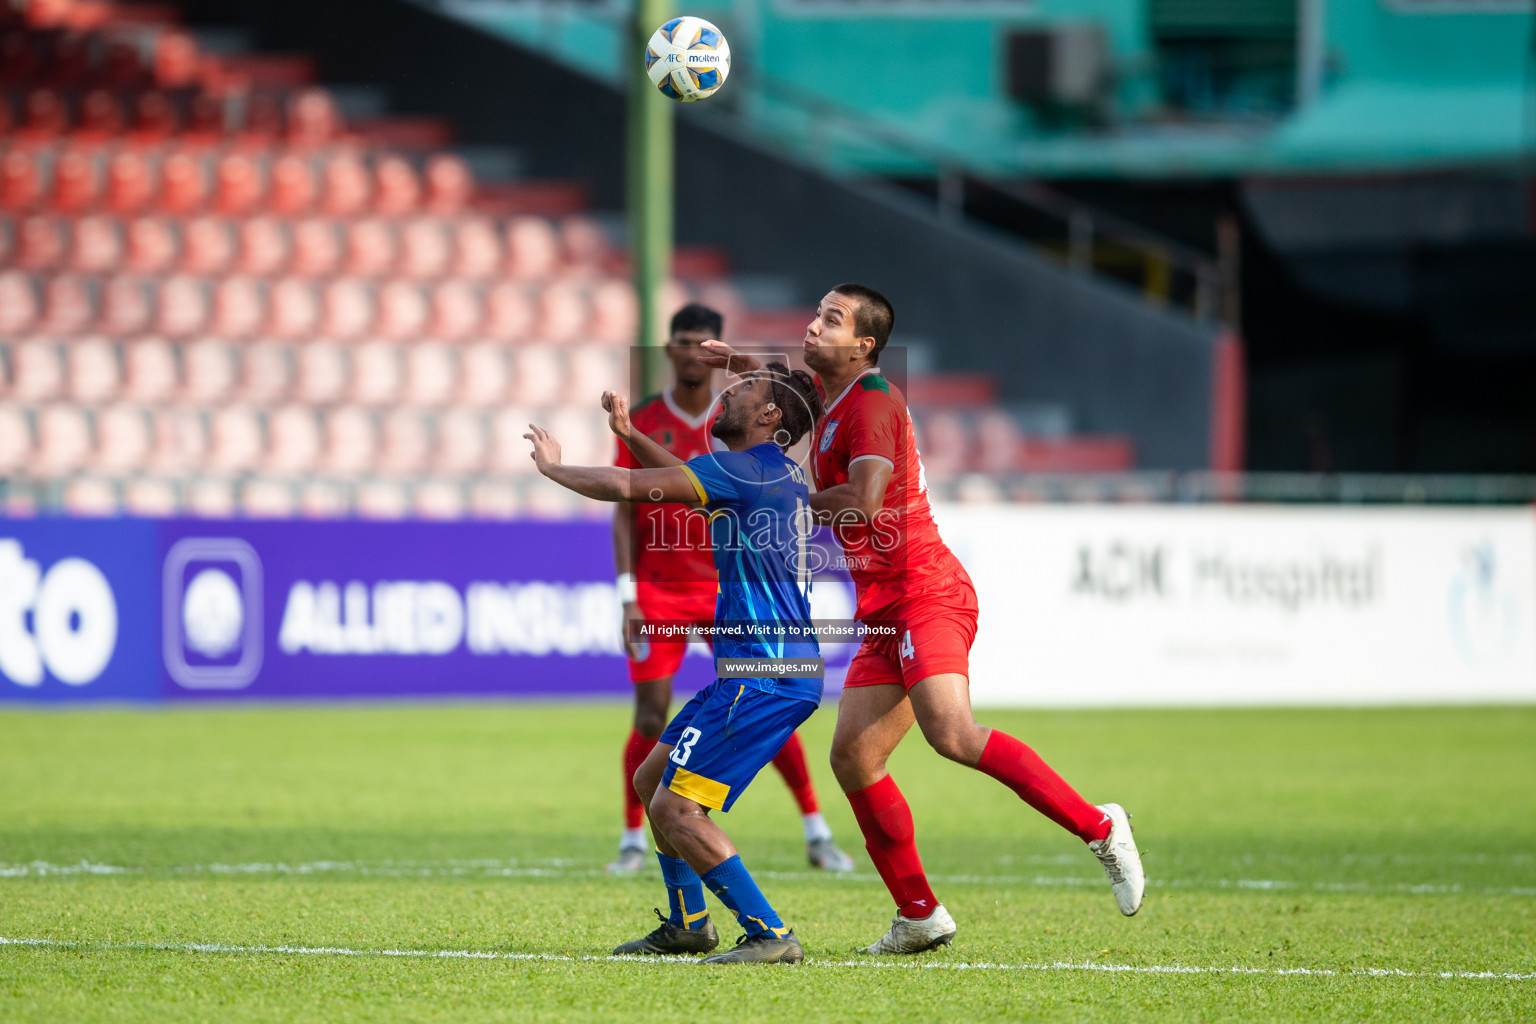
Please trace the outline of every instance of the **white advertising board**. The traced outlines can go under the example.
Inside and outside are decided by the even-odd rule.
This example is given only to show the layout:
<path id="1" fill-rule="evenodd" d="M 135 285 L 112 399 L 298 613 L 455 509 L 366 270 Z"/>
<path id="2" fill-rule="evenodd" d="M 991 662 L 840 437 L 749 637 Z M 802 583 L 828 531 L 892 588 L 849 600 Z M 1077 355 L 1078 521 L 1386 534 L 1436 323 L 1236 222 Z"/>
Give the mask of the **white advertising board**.
<path id="1" fill-rule="evenodd" d="M 1529 509 L 1338 508 L 1258 506 L 946 506 L 935 509 L 939 527 L 977 584 L 982 618 L 971 658 L 973 702 L 978 706 L 1360 705 L 1536 701 L 1536 515 Z"/>

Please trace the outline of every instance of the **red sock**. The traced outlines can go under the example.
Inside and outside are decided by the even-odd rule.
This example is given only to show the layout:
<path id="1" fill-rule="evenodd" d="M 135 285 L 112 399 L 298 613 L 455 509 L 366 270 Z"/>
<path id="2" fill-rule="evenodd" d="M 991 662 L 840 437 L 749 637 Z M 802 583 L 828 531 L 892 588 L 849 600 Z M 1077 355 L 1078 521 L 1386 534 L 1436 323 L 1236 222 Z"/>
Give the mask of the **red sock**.
<path id="1" fill-rule="evenodd" d="M 802 815 L 815 813 L 820 809 L 809 771 L 802 742 L 797 732 L 792 734 L 772 761 L 773 766 L 780 772 L 795 798 Z"/>
<path id="2" fill-rule="evenodd" d="M 1086 842 L 1104 839 L 1109 835 L 1111 825 L 1107 815 L 1086 801 L 1030 748 L 1019 740 L 999 730 L 993 729 L 976 768 L 1012 789 L 1032 807 Z"/>
<path id="3" fill-rule="evenodd" d="M 634 789 L 632 781 L 633 775 L 654 747 L 657 740 L 643 736 L 632 728 L 624 749 L 623 760 L 624 775 L 623 780 L 625 827 L 630 829 L 639 828 L 644 822 L 644 811 L 640 798 Z"/>
<path id="4" fill-rule="evenodd" d="M 866 849 L 896 903 L 901 916 L 920 918 L 930 916 L 938 902 L 927 881 L 915 843 L 913 821 L 909 806 L 891 776 L 887 775 L 870 786 L 847 796 L 866 842 Z"/>

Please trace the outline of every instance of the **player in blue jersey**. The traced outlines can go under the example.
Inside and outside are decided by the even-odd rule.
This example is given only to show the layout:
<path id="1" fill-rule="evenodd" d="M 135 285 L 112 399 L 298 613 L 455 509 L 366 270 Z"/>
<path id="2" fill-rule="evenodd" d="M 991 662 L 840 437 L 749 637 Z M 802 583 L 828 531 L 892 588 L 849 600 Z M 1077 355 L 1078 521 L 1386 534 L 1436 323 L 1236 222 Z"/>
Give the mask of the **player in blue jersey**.
<path id="1" fill-rule="evenodd" d="M 603 396 L 611 425 L 645 469 L 561 465 L 558 443 L 542 428 L 531 426 L 534 459 L 541 474 L 585 496 L 607 501 L 682 502 L 708 511 L 711 544 L 719 581 L 714 647 L 717 659 L 773 660 L 775 667 L 748 678 L 718 678 L 681 708 L 634 776 L 634 786 L 647 807 L 672 911 L 650 935 L 618 946 L 616 954 L 688 954 L 712 952 L 719 942 L 703 898 L 706 885 L 735 916 L 745 933 L 732 950 L 706 958 L 705 963 L 801 962 L 805 957 L 799 940 L 766 900 L 727 836 L 709 816 L 711 809 L 725 811 L 819 704 L 822 688 L 819 647 L 810 629 L 808 539 L 812 523 L 803 471 L 784 453 L 810 429 L 820 408 L 810 375 L 774 363 L 734 383 L 720 398 L 721 410 L 711 429 L 729 450 L 701 455 L 684 463 L 629 425 L 626 402 L 612 392 Z"/>

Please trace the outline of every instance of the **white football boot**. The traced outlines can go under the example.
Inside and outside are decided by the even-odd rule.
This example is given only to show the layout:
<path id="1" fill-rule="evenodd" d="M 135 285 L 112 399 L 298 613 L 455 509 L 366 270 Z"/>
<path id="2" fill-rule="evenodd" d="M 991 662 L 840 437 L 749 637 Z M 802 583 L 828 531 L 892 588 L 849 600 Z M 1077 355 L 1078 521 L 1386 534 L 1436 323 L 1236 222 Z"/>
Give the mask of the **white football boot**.
<path id="1" fill-rule="evenodd" d="M 1102 840 L 1090 842 L 1088 846 L 1102 864 L 1110 881 L 1120 913 L 1127 916 L 1133 916 L 1141 908 L 1145 884 L 1144 872 L 1127 812 L 1115 802 L 1097 806 L 1111 821 L 1110 835 Z"/>
<path id="2" fill-rule="evenodd" d="M 860 952 L 879 955 L 904 954 L 915 954 L 950 945 L 956 933 L 956 923 L 941 903 L 928 917 L 918 919 L 896 916 L 889 931 L 872 946 L 862 948 Z"/>

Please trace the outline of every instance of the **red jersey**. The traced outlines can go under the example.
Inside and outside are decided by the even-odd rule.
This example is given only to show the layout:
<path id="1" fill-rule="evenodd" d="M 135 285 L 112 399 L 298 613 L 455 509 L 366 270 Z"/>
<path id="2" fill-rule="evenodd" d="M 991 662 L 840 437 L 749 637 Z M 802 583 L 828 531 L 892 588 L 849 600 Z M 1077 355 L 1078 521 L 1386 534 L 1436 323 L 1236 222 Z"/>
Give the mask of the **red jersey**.
<path id="1" fill-rule="evenodd" d="M 834 524 L 858 592 L 857 617 L 878 617 L 913 591 L 942 584 L 963 568 L 940 536 L 932 516 L 924 474 L 904 396 L 873 367 L 854 380 L 841 394 L 826 401 L 825 410 L 813 433 L 812 468 L 818 490 L 848 482 L 852 464 L 865 459 L 880 459 L 893 467 L 881 509 L 872 523 Z"/>
<path id="2" fill-rule="evenodd" d="M 695 583 L 717 579 L 705 513 L 679 503 L 655 504 L 638 502 L 635 506 L 635 574 L 638 583 Z M 675 404 L 669 391 L 642 401 L 629 413 L 633 426 L 683 461 L 724 447 L 710 433 L 713 407 L 699 418 L 691 418 Z M 615 465 L 626 468 L 642 468 L 623 441 L 618 441 Z"/>

